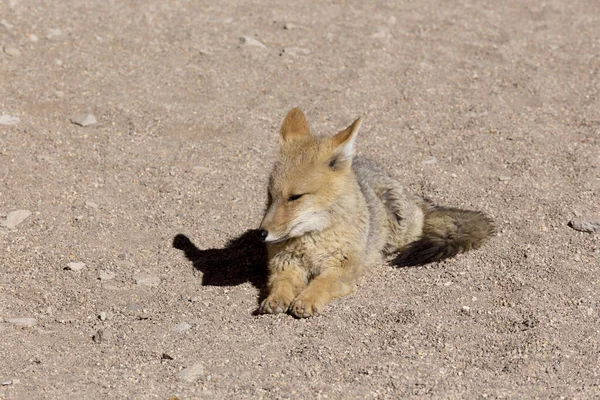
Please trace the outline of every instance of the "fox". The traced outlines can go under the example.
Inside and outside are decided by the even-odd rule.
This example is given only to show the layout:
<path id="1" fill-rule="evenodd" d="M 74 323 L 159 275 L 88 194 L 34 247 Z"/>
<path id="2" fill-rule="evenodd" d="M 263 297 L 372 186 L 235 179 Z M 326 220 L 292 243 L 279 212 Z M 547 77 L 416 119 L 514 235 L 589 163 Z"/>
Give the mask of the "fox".
<path id="1" fill-rule="evenodd" d="M 286 312 L 297 318 L 307 318 L 320 315 L 330 300 L 351 294 L 364 270 L 390 256 L 397 255 L 393 263 L 399 266 L 414 266 L 442 260 L 481 246 L 496 233 L 492 219 L 481 212 L 438 206 L 422 197 L 411 193 L 372 160 L 354 156 L 356 139 L 363 118 L 357 119 L 345 129 L 331 136 L 319 136 L 312 133 L 303 111 L 296 107 L 287 112 L 280 129 L 280 150 L 268 180 L 266 210 L 257 233 L 266 245 L 268 278 L 266 284 L 266 296 L 257 310 L 259 314 L 276 314 Z"/>

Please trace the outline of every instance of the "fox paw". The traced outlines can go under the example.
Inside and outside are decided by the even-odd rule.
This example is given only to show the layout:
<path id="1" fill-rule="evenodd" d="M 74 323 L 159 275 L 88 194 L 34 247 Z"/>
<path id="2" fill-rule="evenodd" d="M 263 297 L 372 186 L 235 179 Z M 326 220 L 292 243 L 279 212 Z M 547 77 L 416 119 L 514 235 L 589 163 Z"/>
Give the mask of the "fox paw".
<path id="1" fill-rule="evenodd" d="M 272 298 L 274 297 L 269 297 L 263 301 L 258 309 L 258 313 L 263 314 L 276 314 L 286 312 L 289 306 L 289 302 L 286 302 L 280 299 Z"/>
<path id="2" fill-rule="evenodd" d="M 298 299 L 294 300 L 289 308 L 289 313 L 293 315 L 294 317 L 299 318 L 307 318 L 319 315 L 320 311 L 316 305 L 309 302 Z"/>

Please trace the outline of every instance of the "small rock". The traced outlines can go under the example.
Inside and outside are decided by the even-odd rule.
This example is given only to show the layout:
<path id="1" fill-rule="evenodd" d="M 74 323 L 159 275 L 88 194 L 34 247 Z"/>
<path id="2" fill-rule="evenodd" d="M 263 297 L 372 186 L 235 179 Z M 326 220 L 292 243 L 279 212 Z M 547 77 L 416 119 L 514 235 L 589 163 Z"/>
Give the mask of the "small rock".
<path id="1" fill-rule="evenodd" d="M 49 29 L 47 34 L 46 37 L 47 39 L 52 40 L 59 41 L 64 40 L 67 38 L 67 34 L 63 33 L 61 29 L 59 28 L 52 28 L 50 29 Z"/>
<path id="2" fill-rule="evenodd" d="M 111 319 L 112 317 L 112 313 L 103 311 L 99 313 L 98 317 L 101 321 L 105 321 Z"/>
<path id="3" fill-rule="evenodd" d="M 100 270 L 99 273 L 99 280 L 104 281 L 106 281 L 114 279 L 116 276 L 116 274 L 114 272 L 106 270 Z"/>
<path id="4" fill-rule="evenodd" d="M 13 384 L 13 381 L 11 380 L 5 380 L 0 382 L 0 386 L 8 386 Z"/>
<path id="5" fill-rule="evenodd" d="M 34 43 L 39 41 L 39 40 L 38 36 L 34 34 L 30 34 L 29 36 L 29 40 Z"/>
<path id="6" fill-rule="evenodd" d="M 162 353 L 161 359 L 164 360 L 174 360 L 174 358 L 168 354 L 166 353 Z"/>
<path id="7" fill-rule="evenodd" d="M 592 220 L 574 220 L 570 221 L 568 225 L 572 228 L 578 231 L 590 233 L 600 233 L 600 219 L 594 219 Z"/>
<path id="8" fill-rule="evenodd" d="M 203 377 L 204 377 L 204 368 L 202 363 L 198 362 L 189 367 L 182 370 L 179 374 L 179 379 L 189 382 L 194 382 Z"/>
<path id="9" fill-rule="evenodd" d="M 182 322 L 174 327 L 174 330 L 177 332 L 183 332 L 191 328 L 193 326 L 186 322 Z"/>
<path id="10" fill-rule="evenodd" d="M 371 35 L 372 38 L 381 39 L 383 39 L 391 37 L 390 30 L 388 27 L 382 26 L 383 27 L 378 27 L 376 32 Z"/>
<path id="11" fill-rule="evenodd" d="M 85 263 L 81 262 L 69 262 L 65 268 L 67 270 L 75 271 L 79 271 L 83 269 L 85 267 Z"/>
<path id="12" fill-rule="evenodd" d="M 94 335 L 92 336 L 92 340 L 96 343 L 100 343 L 105 342 L 110 338 L 110 334 L 106 330 L 102 329 L 98 329 Z"/>
<path id="13" fill-rule="evenodd" d="M 304 26 L 298 25 L 294 23 L 290 22 L 286 22 L 288 23 L 285 23 L 283 28 L 287 30 L 302 29 L 306 29 Z"/>
<path id="14" fill-rule="evenodd" d="M 288 47 L 290 48 L 285 48 L 281 51 L 280 55 L 282 55 L 287 54 L 293 56 L 306 55 L 310 55 L 311 51 L 307 49 L 298 47 Z"/>
<path id="15" fill-rule="evenodd" d="M 462 312 L 466 313 L 470 313 L 471 309 L 469 306 L 462 306 L 462 309 L 461 307 Z"/>
<path id="16" fill-rule="evenodd" d="M 510 181 L 513 178 L 509 176 L 499 176 L 498 179 L 499 181 L 504 182 Z"/>
<path id="17" fill-rule="evenodd" d="M 12 125 L 16 124 L 21 120 L 17 117 L 5 114 L 1 114 L 3 115 L 0 115 L 0 125 Z"/>
<path id="18" fill-rule="evenodd" d="M 85 204 L 86 207 L 88 207 L 96 209 L 98 208 L 98 204 L 92 201 L 86 201 Z"/>
<path id="19" fill-rule="evenodd" d="M 247 46 L 251 46 L 255 47 L 266 48 L 267 46 L 260 41 L 250 36 L 241 36 L 239 39 L 240 43 Z"/>
<path id="20" fill-rule="evenodd" d="M 19 317 L 17 318 L 10 318 L 6 319 L 6 322 L 14 325 L 21 326 L 26 326 L 31 327 L 35 325 L 36 325 L 37 321 L 35 318 L 27 317 Z"/>
<path id="21" fill-rule="evenodd" d="M 28 210 L 18 210 L 8 213 L 5 221 L 0 221 L 0 226 L 10 229 L 14 229 L 15 228 L 24 221 L 30 216 L 31 216 L 32 212 Z"/>
<path id="22" fill-rule="evenodd" d="M 4 48 L 4 52 L 8 55 L 12 57 L 15 57 L 20 56 L 21 52 L 20 51 L 17 47 L 9 45 L 5 45 Z"/>
<path id="23" fill-rule="evenodd" d="M 62 91 L 59 90 L 55 91 L 54 95 L 58 98 L 63 98 L 65 94 L 64 93 L 63 91 Z"/>
<path id="24" fill-rule="evenodd" d="M 3 19 L 1 20 L 0 21 L 0 26 L 4 27 L 6 30 L 10 32 L 12 30 L 13 26 L 13 25 L 7 22 L 7 21 Z"/>
<path id="25" fill-rule="evenodd" d="M 425 165 L 432 165 L 437 163 L 437 159 L 436 157 L 432 157 L 428 159 L 427 159 L 422 162 Z"/>
<path id="26" fill-rule="evenodd" d="M 138 285 L 148 286 L 152 287 L 157 286 L 159 285 L 161 281 L 159 277 L 151 275 L 145 274 L 137 274 L 139 275 L 134 275 L 133 278 Z"/>
<path id="27" fill-rule="evenodd" d="M 84 113 L 83 114 L 79 114 L 71 118 L 71 122 L 77 125 L 84 127 L 86 127 L 97 123 L 96 117 L 92 114 L 88 114 Z"/>

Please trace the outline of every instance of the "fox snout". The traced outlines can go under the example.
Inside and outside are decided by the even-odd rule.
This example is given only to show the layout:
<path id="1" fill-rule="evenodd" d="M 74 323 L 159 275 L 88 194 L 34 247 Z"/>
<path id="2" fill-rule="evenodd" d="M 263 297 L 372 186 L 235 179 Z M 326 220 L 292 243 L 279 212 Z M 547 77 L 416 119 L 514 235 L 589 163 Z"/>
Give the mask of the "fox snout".
<path id="1" fill-rule="evenodd" d="M 275 242 L 282 238 L 285 234 L 285 233 L 280 225 L 284 225 L 282 222 L 283 216 L 281 215 L 283 210 L 282 210 L 272 204 L 266 211 L 258 231 L 258 234 L 261 239 L 266 242 Z"/>

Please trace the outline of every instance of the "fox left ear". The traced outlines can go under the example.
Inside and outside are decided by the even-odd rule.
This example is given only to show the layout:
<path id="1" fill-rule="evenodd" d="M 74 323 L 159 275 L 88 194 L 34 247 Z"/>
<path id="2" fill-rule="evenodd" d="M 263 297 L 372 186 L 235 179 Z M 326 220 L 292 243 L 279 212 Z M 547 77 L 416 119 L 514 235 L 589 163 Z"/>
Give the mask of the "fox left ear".
<path id="1" fill-rule="evenodd" d="M 360 117 L 344 130 L 338 133 L 331 139 L 333 144 L 333 156 L 330 162 L 330 166 L 334 166 L 337 162 L 341 162 L 352 158 L 354 151 L 355 140 L 362 121 L 362 117 Z"/>
<path id="2" fill-rule="evenodd" d="M 295 107 L 296 108 L 291 109 L 285 117 L 280 130 L 280 134 L 283 141 L 288 141 L 293 140 L 297 138 L 303 137 L 310 136 L 310 128 L 305 116 L 299 108 Z"/>

